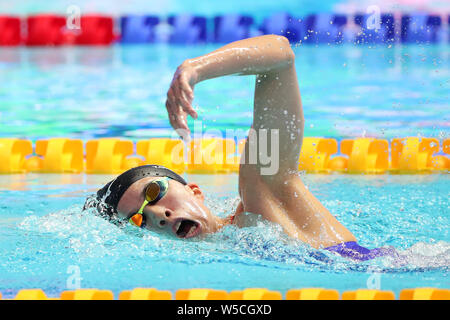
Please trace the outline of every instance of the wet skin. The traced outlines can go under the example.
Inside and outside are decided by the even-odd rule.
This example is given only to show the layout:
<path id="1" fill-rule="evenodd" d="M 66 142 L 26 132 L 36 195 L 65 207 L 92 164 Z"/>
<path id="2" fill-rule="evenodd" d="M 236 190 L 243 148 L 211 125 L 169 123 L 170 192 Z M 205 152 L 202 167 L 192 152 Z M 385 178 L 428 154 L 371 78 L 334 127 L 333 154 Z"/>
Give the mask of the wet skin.
<path id="1" fill-rule="evenodd" d="M 210 210 L 204 205 L 204 195 L 196 183 L 191 183 L 184 185 L 174 180 L 169 179 L 169 185 L 168 192 L 156 203 L 152 205 L 147 205 L 144 209 L 144 214 L 146 218 L 146 228 L 152 230 L 158 230 L 167 232 L 181 238 L 189 238 L 203 234 L 215 232 L 219 229 L 226 223 L 227 219 L 222 219 L 212 214 Z M 149 177 L 137 181 L 130 186 L 119 201 L 117 209 L 120 217 L 128 219 L 139 210 L 145 199 L 144 193 L 146 186 L 156 177 Z M 181 233 L 177 234 L 181 223 L 184 220 L 194 221 L 195 225 L 191 233 L 184 235 Z"/>
<path id="2" fill-rule="evenodd" d="M 261 174 L 265 164 L 259 162 L 255 164 L 241 163 L 239 174 L 239 193 L 241 200 L 235 213 L 244 211 L 258 214 L 270 221 L 280 224 L 288 235 L 301 240 L 316 248 L 329 247 L 343 242 L 356 241 L 355 237 L 315 198 L 303 183 L 298 173 L 298 162 L 303 136 L 304 121 L 302 104 L 294 62 L 295 56 L 286 37 L 267 35 L 234 42 L 205 55 L 185 61 L 177 68 L 167 95 L 166 106 L 171 124 L 182 137 L 190 133 L 186 120 L 187 114 L 196 119 L 198 116 L 192 105 L 195 84 L 213 78 L 229 75 L 256 75 L 253 126 L 258 136 L 260 129 L 279 130 L 279 169 L 273 174 Z M 171 180 L 169 193 L 152 208 L 146 208 L 153 226 L 167 230 L 176 223 L 177 218 L 191 219 L 198 222 L 201 230 L 196 235 L 217 231 L 231 219 L 220 219 L 210 212 L 204 204 L 203 194 L 196 184 L 185 186 Z M 118 209 L 126 217 L 139 209 L 143 201 L 143 188 L 147 181 L 143 179 L 131 187 L 120 200 Z M 243 152 L 248 153 L 251 146 L 248 138 Z M 242 224 L 242 215 L 238 215 L 236 221 L 238 226 Z M 158 227 L 161 220 L 167 221 Z"/>

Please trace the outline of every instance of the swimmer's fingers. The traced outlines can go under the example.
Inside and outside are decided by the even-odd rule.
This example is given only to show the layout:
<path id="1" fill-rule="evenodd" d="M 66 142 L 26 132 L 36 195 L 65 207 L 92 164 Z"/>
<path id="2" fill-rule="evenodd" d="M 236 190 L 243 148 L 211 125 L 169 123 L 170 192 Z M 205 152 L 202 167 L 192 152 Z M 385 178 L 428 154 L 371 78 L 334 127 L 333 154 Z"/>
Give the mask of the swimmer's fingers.
<path id="1" fill-rule="evenodd" d="M 179 94 L 177 89 L 175 85 L 173 84 L 172 83 L 168 91 L 167 95 L 167 99 L 170 103 L 170 104 L 174 106 L 178 105 L 177 99 L 178 101 L 177 95 Z M 175 111 L 175 109 L 171 109 L 174 111 Z"/>
<path id="2" fill-rule="evenodd" d="M 171 124 L 174 129 L 182 128 L 188 130 L 186 121 L 184 119 L 186 118 L 183 110 L 181 106 L 179 105 L 174 93 L 174 87 L 171 87 L 168 92 L 167 94 L 166 107 L 167 110 L 169 115 L 169 119 Z"/>
<path id="3" fill-rule="evenodd" d="M 181 96 L 180 103 L 182 104 L 184 111 L 190 115 L 195 119 L 199 118 L 197 113 L 192 106 L 192 104 L 194 97 L 193 90 L 185 74 L 181 74 L 179 78 L 179 83 L 181 91 Z"/>
<path id="4" fill-rule="evenodd" d="M 176 100 L 174 96 L 173 89 L 171 86 L 167 94 L 166 107 L 169 116 L 169 120 L 173 128 L 176 129 L 179 127 L 178 121 L 176 104 Z"/>
<path id="5" fill-rule="evenodd" d="M 170 97 L 168 96 L 175 105 L 180 105 L 183 109 L 188 114 L 195 119 L 198 117 L 197 112 L 193 109 L 192 104 L 193 95 L 192 90 L 188 84 L 186 77 L 183 73 L 178 73 L 175 75 L 170 88 L 169 91 L 171 93 Z"/>
<path id="6" fill-rule="evenodd" d="M 194 98 L 193 91 L 194 84 L 196 83 L 197 76 L 195 70 L 191 67 L 184 65 L 184 64 L 177 68 L 168 91 L 167 96 L 166 106 L 169 116 L 169 120 L 173 128 L 187 130 L 184 132 L 191 133 L 187 125 L 187 113 L 195 119 L 199 116 L 192 106 L 193 98 Z"/>
<path id="7" fill-rule="evenodd" d="M 168 113 L 169 119 L 170 122 L 173 128 L 176 129 L 182 127 L 182 123 L 180 123 L 181 118 L 179 115 L 179 111 L 175 104 L 174 103 L 169 97 L 166 101 L 166 108 Z"/>
<path id="8" fill-rule="evenodd" d="M 177 114 L 179 113 L 179 109 L 180 109 L 194 117 L 197 115 L 195 113 L 193 116 L 193 111 L 195 112 L 191 106 L 190 103 L 184 95 L 181 89 L 178 81 L 174 80 L 172 83 L 167 95 L 167 98 L 169 102 L 169 106 L 171 106 L 172 113 Z"/>
<path id="9" fill-rule="evenodd" d="M 181 87 L 182 89 L 190 99 L 193 99 L 194 97 L 193 88 L 193 84 L 190 84 L 191 80 L 190 82 L 188 75 L 184 74 L 181 74 L 179 78 L 180 80 Z"/>
<path id="10" fill-rule="evenodd" d="M 198 77 L 197 73 L 193 67 L 188 64 L 182 63 L 177 69 L 172 80 L 171 86 L 173 89 L 174 97 L 177 101 L 175 102 L 183 107 L 183 110 L 195 119 L 199 117 L 197 113 L 192 106 L 192 102 L 194 98 L 193 89 Z"/>
<path id="11" fill-rule="evenodd" d="M 186 115 L 185 114 L 180 107 L 175 106 L 169 99 L 166 102 L 166 108 L 168 112 L 169 120 L 171 125 L 175 130 L 180 129 L 186 130 L 189 134 L 190 131 L 187 125 L 186 119 Z"/>
<path id="12" fill-rule="evenodd" d="M 193 108 L 191 104 L 191 102 L 186 96 L 185 92 L 181 89 L 181 86 L 178 82 L 178 85 L 174 87 L 177 92 L 175 96 L 176 102 L 176 104 L 180 105 L 186 113 L 187 113 L 195 119 L 197 118 L 197 114 Z"/>

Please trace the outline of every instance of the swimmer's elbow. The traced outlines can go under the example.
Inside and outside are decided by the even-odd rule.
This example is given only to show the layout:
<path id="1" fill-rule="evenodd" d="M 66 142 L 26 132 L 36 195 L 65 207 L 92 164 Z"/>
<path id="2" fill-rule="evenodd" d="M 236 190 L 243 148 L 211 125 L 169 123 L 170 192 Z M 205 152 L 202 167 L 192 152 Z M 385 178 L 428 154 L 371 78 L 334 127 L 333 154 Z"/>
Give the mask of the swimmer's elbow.
<path id="1" fill-rule="evenodd" d="M 295 60 L 295 54 L 291 47 L 289 45 L 289 47 L 286 54 L 286 60 L 288 64 L 294 64 Z"/>
<path id="2" fill-rule="evenodd" d="M 279 54 L 279 60 L 284 63 L 282 64 L 290 65 L 294 63 L 295 59 L 295 54 L 290 45 L 289 41 L 286 37 L 277 35 L 271 35 L 274 39 L 276 42 L 281 43 Z"/>

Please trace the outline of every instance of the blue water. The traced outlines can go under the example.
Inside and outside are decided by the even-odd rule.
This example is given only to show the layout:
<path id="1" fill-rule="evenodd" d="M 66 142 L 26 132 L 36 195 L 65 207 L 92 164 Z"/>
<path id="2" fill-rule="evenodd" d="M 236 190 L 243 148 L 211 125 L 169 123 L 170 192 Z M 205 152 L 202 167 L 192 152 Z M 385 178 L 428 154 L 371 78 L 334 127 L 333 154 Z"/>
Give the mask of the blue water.
<path id="1" fill-rule="evenodd" d="M 410 287 L 450 287 L 449 182 L 449 175 L 381 176 L 308 175 L 303 178 L 315 194 L 359 240 L 360 244 L 370 248 L 387 245 L 397 247 L 402 259 L 384 258 L 358 264 L 323 251 L 329 263 L 311 257 L 312 250 L 300 243 L 286 237 L 279 227 L 257 219 L 253 227 L 241 229 L 229 225 L 221 232 L 199 240 L 184 241 L 127 227 L 123 230 L 81 209 L 85 198 L 113 176 L 79 175 L 0 175 L 0 290 L 4 297 L 12 297 L 21 288 L 42 288 L 49 296 L 56 296 L 70 285 L 73 268 L 80 270 L 81 286 L 113 290 L 115 294 L 136 287 L 153 287 L 174 291 L 181 288 L 203 287 L 230 290 L 252 287 L 265 287 L 283 292 L 292 288 L 315 287 L 335 288 L 341 291 L 367 287 L 367 281 L 378 276 L 381 289 L 398 291 Z M 115 46 L 108 48 L 0 48 L 0 137 L 12 136 L 34 140 L 59 136 L 88 140 L 92 138 L 118 136 L 134 140 L 172 135 L 164 105 L 166 92 L 176 67 L 185 59 L 209 52 L 217 46 L 182 47 L 163 45 Z M 305 136 L 350 137 L 371 136 L 385 138 L 408 136 L 429 136 L 443 139 L 449 137 L 450 58 L 448 45 L 376 47 L 345 45 L 340 47 L 314 46 L 294 47 L 306 122 Z M 195 104 L 204 130 L 247 129 L 251 124 L 254 77 L 226 77 L 199 84 L 195 90 Z M 221 215 L 232 212 L 237 203 L 237 175 L 187 175 L 188 180 L 196 181 L 206 190 L 208 207 Z"/>
<path id="2" fill-rule="evenodd" d="M 117 46 L 103 48 L 0 48 L 0 119 L 2 127 L 0 137 L 10 136 L 36 139 L 60 136 L 87 140 L 100 137 L 118 136 L 136 140 L 159 136 L 170 137 L 172 133 L 165 108 L 165 98 L 175 68 L 186 59 L 206 53 L 218 47 L 213 45 L 191 47 L 158 44 L 142 46 Z M 346 45 L 336 47 L 303 45 L 294 47 L 296 63 L 306 122 L 304 136 L 323 136 L 339 138 L 368 136 L 388 139 L 406 136 L 428 136 L 443 139 L 449 137 L 450 49 L 449 45 L 423 46 L 381 46 L 377 47 Z M 201 83 L 196 86 L 194 105 L 198 112 L 203 133 L 212 130 L 238 129 L 247 130 L 251 124 L 255 77 L 230 76 Z"/>
<path id="3" fill-rule="evenodd" d="M 449 187 L 450 179 L 449 175 L 377 176 L 307 175 L 302 177 L 311 190 L 338 219 L 353 232 L 361 244 L 370 248 L 387 245 L 396 247 L 402 259 L 383 258 L 361 263 L 353 262 L 324 251 L 320 253 L 329 258 L 327 263 L 310 256 L 317 252 L 286 236 L 278 226 L 250 217 L 255 223 L 250 227 L 241 229 L 229 225 L 220 232 L 202 239 L 181 240 L 149 231 L 138 230 L 130 226 L 121 229 L 88 212 L 82 212 L 83 198 L 113 177 L 105 175 L 0 175 L 0 290 L 4 297 L 13 297 L 20 288 L 41 288 L 50 296 L 57 296 L 73 284 L 73 268 L 79 271 L 81 288 L 111 289 L 117 297 L 120 291 L 138 287 L 151 287 L 174 291 L 181 288 L 207 287 L 229 291 L 251 287 L 264 287 L 284 293 L 291 288 L 315 287 L 334 288 L 341 292 L 371 286 L 376 278 L 382 290 L 393 290 L 398 298 L 400 289 L 426 286 L 448 288 L 450 283 Z M 237 174 L 231 175 L 185 175 L 189 181 L 196 181 L 207 194 L 206 202 L 212 211 L 222 216 L 233 211 L 237 203 Z"/>

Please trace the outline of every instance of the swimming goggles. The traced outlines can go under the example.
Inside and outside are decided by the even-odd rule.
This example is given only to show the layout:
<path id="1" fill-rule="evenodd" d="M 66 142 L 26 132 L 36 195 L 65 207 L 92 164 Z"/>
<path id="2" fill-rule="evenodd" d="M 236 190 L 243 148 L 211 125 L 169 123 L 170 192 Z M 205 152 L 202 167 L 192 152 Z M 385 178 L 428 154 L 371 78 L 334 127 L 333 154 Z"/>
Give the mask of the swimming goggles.
<path id="1" fill-rule="evenodd" d="M 148 205 L 154 204 L 167 194 L 168 190 L 169 182 L 169 177 L 164 177 L 152 181 L 148 184 L 145 190 L 145 199 L 143 203 L 138 212 L 134 214 L 129 218 L 129 222 L 134 226 L 143 228 L 146 224 L 146 218 L 143 212 L 144 208 Z"/>

